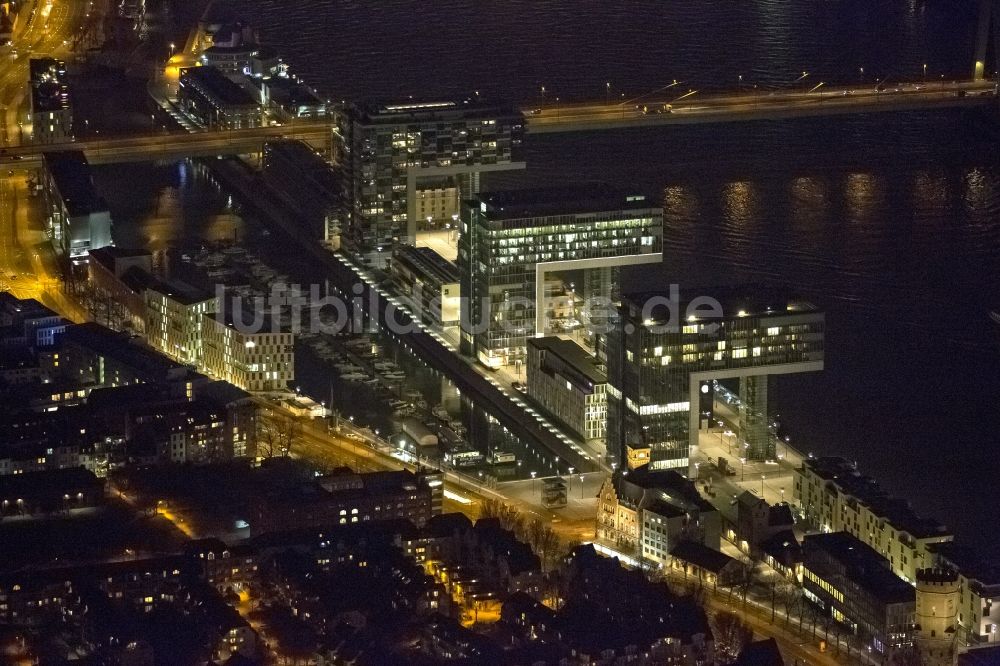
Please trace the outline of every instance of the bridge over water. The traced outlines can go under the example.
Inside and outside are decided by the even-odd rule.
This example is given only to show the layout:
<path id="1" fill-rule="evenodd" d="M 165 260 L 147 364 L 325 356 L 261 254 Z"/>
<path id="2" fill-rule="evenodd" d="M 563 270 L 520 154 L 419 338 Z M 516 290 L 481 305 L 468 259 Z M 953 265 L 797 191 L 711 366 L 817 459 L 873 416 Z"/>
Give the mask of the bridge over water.
<path id="1" fill-rule="evenodd" d="M 764 91 L 751 89 L 737 92 L 702 94 L 696 91 L 676 92 L 676 87 L 669 87 L 674 94 L 651 96 L 624 102 L 567 104 L 526 109 L 527 131 L 532 134 L 581 131 L 680 124 L 736 122 L 788 118 L 978 106 L 996 102 L 996 87 L 993 81 L 980 80 L 903 83 L 878 85 L 871 83 L 862 86 L 830 87 L 821 84 L 809 90 Z"/>
<path id="2" fill-rule="evenodd" d="M 997 103 L 996 84 L 986 80 L 896 84 L 877 89 L 874 85 L 837 88 L 820 86 L 808 91 L 751 91 L 705 94 L 692 91 L 682 94 L 652 96 L 624 103 L 575 103 L 524 109 L 527 133 L 532 134 L 587 131 L 680 124 L 738 122 L 816 116 L 980 106 Z M 294 125 L 223 131 L 209 131 L 109 138 L 92 138 L 57 144 L 14 146 L 0 150 L 0 162 L 23 160 L 37 163 L 44 152 L 75 149 L 84 151 L 89 161 L 95 164 L 252 153 L 260 151 L 264 141 L 281 137 L 301 139 L 321 149 L 331 140 L 336 118 L 297 120 Z"/>

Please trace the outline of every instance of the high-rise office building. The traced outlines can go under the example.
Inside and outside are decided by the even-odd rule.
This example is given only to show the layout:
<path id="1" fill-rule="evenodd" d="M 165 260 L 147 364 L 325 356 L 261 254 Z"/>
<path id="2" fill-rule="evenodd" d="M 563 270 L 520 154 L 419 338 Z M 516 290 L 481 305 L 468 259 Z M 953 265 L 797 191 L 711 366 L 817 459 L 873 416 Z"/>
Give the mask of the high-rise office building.
<path id="1" fill-rule="evenodd" d="M 742 455 L 751 460 L 775 459 L 774 443 L 767 426 L 766 384 L 768 375 L 822 370 L 824 354 L 824 314 L 808 303 L 795 302 L 767 290 L 715 289 L 689 291 L 683 299 L 679 293 L 646 293 L 624 296 L 607 339 L 608 395 L 608 457 L 631 468 L 649 464 L 651 469 L 688 468 L 697 444 L 698 431 L 706 408 L 710 411 L 712 386 L 712 380 L 739 378 L 741 383 L 739 414 Z"/>
<path id="2" fill-rule="evenodd" d="M 596 298 L 609 299 L 614 295 L 617 271 L 620 266 L 659 263 L 662 258 L 662 206 L 647 196 L 599 185 L 591 185 L 531 190 L 483 193 L 472 198 L 464 207 L 459 243 L 459 262 L 463 300 L 462 350 L 490 367 L 516 364 L 525 360 L 527 337 L 546 335 L 546 276 L 554 273 L 583 272 L 583 302 L 594 303 Z"/>
<path id="3" fill-rule="evenodd" d="M 66 67 L 64 61 L 48 58 L 30 59 L 29 65 L 31 136 L 32 142 L 46 144 L 68 142 L 74 139 L 72 105 L 66 78 Z"/>
<path id="4" fill-rule="evenodd" d="M 427 218 L 426 206 L 421 207 L 419 193 L 422 180 L 432 192 L 431 199 L 445 201 L 449 190 L 456 189 L 465 197 L 478 191 L 480 172 L 523 168 L 523 164 L 514 161 L 515 152 L 521 141 L 524 123 L 522 114 L 511 105 L 489 103 L 474 98 L 462 100 L 355 105 L 347 109 L 340 122 L 340 161 L 347 166 L 348 196 L 352 203 L 348 240 L 357 253 L 380 265 L 395 243 L 417 244 L 418 210 Z M 431 213 L 431 223 L 448 216 Z"/>

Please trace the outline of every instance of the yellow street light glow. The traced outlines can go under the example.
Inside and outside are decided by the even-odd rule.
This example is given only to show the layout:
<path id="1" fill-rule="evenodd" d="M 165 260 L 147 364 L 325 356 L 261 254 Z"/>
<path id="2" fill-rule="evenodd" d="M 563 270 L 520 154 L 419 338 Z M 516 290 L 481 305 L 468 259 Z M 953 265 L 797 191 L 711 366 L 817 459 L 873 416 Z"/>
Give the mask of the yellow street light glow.
<path id="1" fill-rule="evenodd" d="M 464 505 L 468 505 L 474 502 L 468 498 L 458 494 L 450 490 L 445 489 L 443 493 L 444 497 L 448 499 L 452 500 Z"/>

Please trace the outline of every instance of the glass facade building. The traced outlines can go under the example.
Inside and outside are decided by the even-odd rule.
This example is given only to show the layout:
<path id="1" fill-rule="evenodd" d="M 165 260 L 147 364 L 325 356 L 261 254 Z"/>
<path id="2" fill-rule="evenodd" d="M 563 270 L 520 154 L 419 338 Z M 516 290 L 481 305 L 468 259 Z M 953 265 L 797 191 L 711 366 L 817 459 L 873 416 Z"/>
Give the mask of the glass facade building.
<path id="1" fill-rule="evenodd" d="M 648 463 L 651 469 L 689 468 L 700 422 L 700 396 L 711 380 L 733 378 L 755 385 L 750 389 L 740 393 L 758 400 L 745 400 L 739 407 L 755 419 L 741 413 L 740 424 L 751 423 L 750 431 L 740 433 L 750 459 L 773 459 L 773 443 L 766 428 L 766 390 L 760 390 L 768 375 L 821 370 L 823 366 L 824 315 L 810 304 L 794 302 L 765 290 L 702 289 L 689 292 L 694 298 L 681 299 L 679 292 L 645 293 L 624 297 L 610 328 L 606 349 L 608 374 L 608 454 L 611 460 L 634 469 Z M 749 451 L 751 440 L 758 449 Z"/>
<path id="2" fill-rule="evenodd" d="M 462 350 L 492 368 L 525 361 L 527 337 L 545 334 L 544 286 L 546 272 L 584 271 L 584 298 L 609 298 L 614 294 L 615 271 L 619 266 L 661 262 L 662 256 L 662 206 L 643 195 L 599 186 L 577 187 L 483 193 L 464 203 L 460 233 L 458 261 L 462 283 Z"/>
<path id="3" fill-rule="evenodd" d="M 348 241 L 356 250 L 374 260 L 372 253 L 388 252 L 396 242 L 415 244 L 418 198 L 415 194 L 419 178 L 432 179 L 434 189 L 441 189 L 442 178 L 451 179 L 465 196 L 478 191 L 478 172 L 523 167 L 514 162 L 515 151 L 522 141 L 524 122 L 522 114 L 511 105 L 488 103 L 475 98 L 461 100 L 357 105 L 349 107 L 341 117 L 338 131 L 340 139 L 338 160 L 346 166 L 351 205 Z"/>

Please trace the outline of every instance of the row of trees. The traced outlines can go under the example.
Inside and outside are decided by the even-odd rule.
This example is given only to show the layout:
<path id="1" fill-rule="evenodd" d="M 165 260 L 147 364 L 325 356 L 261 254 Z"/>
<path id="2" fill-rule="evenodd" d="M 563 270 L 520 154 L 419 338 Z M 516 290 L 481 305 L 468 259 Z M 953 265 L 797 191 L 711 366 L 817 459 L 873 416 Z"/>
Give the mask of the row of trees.
<path id="1" fill-rule="evenodd" d="M 541 561 L 544 570 L 550 570 L 561 558 L 566 551 L 572 549 L 577 543 L 562 544 L 556 532 L 540 518 L 528 519 L 526 515 L 510 505 L 494 499 L 488 499 L 483 502 L 481 513 L 482 518 L 495 518 L 503 528 L 513 532 L 518 539 L 530 545 Z"/>

